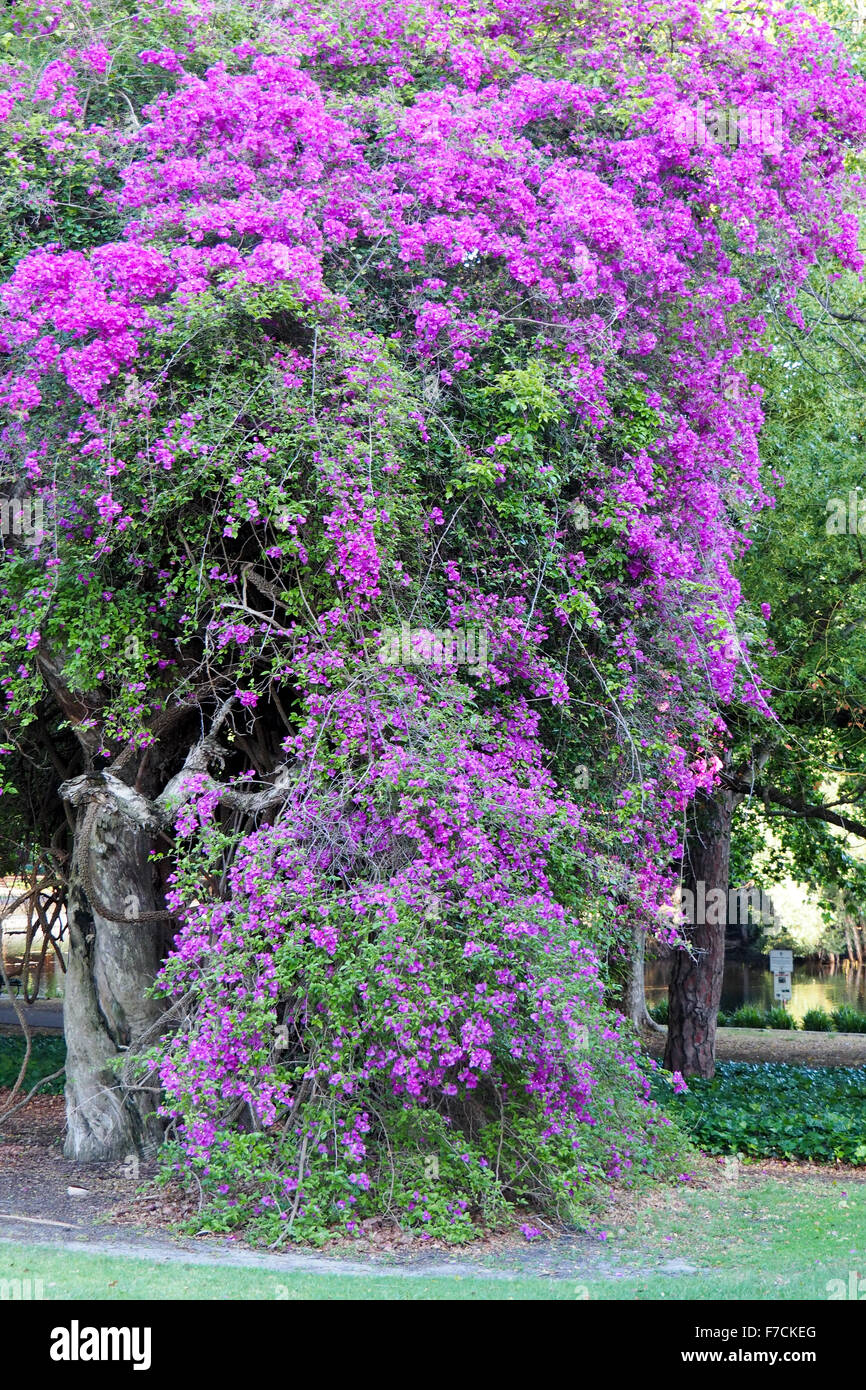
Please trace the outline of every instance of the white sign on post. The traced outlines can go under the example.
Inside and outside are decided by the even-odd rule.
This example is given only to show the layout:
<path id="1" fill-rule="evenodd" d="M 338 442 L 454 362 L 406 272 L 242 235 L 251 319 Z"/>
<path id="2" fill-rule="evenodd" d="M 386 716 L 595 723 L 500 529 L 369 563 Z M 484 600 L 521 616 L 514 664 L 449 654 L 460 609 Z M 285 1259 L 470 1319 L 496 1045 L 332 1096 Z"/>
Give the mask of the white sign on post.
<path id="1" fill-rule="evenodd" d="M 769 954 L 770 960 L 770 970 L 774 975 L 778 975 L 782 974 L 790 976 L 793 971 L 793 952 L 790 950 L 780 950 L 771 950 Z"/>
<path id="2" fill-rule="evenodd" d="M 783 1001 L 790 1000 L 792 996 L 792 982 L 790 974 L 776 973 L 774 976 L 774 998 Z"/>

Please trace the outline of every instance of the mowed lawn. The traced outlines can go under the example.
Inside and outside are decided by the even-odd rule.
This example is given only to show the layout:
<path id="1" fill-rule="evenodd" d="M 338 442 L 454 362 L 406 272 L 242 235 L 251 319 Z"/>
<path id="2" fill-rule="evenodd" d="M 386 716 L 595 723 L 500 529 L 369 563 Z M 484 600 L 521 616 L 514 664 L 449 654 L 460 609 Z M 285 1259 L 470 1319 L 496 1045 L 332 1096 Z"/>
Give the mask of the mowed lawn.
<path id="1" fill-rule="evenodd" d="M 526 1273 L 519 1273 L 521 1250 L 496 1257 L 465 1249 L 453 1258 L 478 1272 L 430 1276 L 376 1266 L 370 1273 L 293 1273 L 238 1266 L 197 1265 L 183 1260 L 86 1253 L 41 1243 L 0 1243 L 0 1296 L 11 1299 L 38 1279 L 45 1299 L 388 1300 L 669 1300 L 758 1298 L 768 1300 L 848 1298 L 861 1278 L 866 1296 L 866 1181 L 848 1169 L 833 1177 L 802 1172 L 770 1177 L 748 1169 L 738 1182 L 726 1188 L 655 1188 L 639 1196 L 620 1195 L 581 1260 L 551 1246 L 526 1248 Z"/>

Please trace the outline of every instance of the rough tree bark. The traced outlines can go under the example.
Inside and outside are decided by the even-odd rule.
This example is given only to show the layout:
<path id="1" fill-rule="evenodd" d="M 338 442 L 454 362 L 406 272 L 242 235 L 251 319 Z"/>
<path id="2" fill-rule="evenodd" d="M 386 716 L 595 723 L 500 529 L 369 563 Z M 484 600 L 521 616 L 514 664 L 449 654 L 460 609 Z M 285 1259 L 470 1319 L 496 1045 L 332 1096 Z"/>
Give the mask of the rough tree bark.
<path id="1" fill-rule="evenodd" d="M 696 916 L 721 917 L 719 921 L 697 921 L 683 930 L 691 950 L 680 950 L 675 954 L 669 992 L 669 1019 L 664 1065 L 668 1070 L 712 1079 L 715 1071 L 715 1033 L 722 986 L 727 912 L 696 911 Z M 693 807 L 693 819 L 688 831 L 683 868 L 683 889 L 691 891 L 695 905 L 704 904 L 712 889 L 722 889 L 727 903 L 733 797 L 729 790 L 719 788 L 712 797 L 699 792 Z"/>
<path id="2" fill-rule="evenodd" d="M 145 996 L 155 977 L 167 940 L 168 915 L 157 909 L 153 865 L 148 861 L 155 818 L 124 815 L 127 790 L 117 777 L 101 772 L 76 777 L 58 787 L 74 829 L 67 899 L 68 946 L 64 1001 L 64 1029 L 66 1044 L 66 1156 L 79 1161 L 104 1160 L 149 1152 L 162 1133 L 156 1115 L 157 1093 L 125 1088 L 108 1064 L 126 1048 L 140 1044 L 149 1030 L 158 1032 L 158 1019 L 166 1004 Z M 99 759 L 98 704 L 66 685 L 60 657 L 41 647 L 37 659 L 46 685 L 77 738 L 85 767 L 94 767 Z M 131 761 L 132 748 L 114 766 Z"/>
<path id="3" fill-rule="evenodd" d="M 172 826 L 176 805 L 184 798 L 190 774 L 198 778 L 201 789 L 219 790 L 226 807 L 253 818 L 280 805 L 292 778 L 284 768 L 262 792 L 248 793 L 220 786 L 207 775 L 208 758 L 217 752 L 216 737 L 234 702 L 229 698 L 215 715 L 209 735 L 189 746 L 180 771 L 165 781 L 165 761 L 176 762 L 177 747 L 154 756 L 146 777 L 139 765 L 137 781 L 152 793 L 162 786 L 155 800 L 110 771 L 87 772 L 61 785 L 59 794 L 76 812 L 73 860 L 68 895 L 69 950 L 65 992 L 67 1156 L 84 1162 L 151 1153 L 163 1134 L 157 1114 L 158 1090 L 123 1084 L 108 1065 L 126 1049 L 137 1050 L 158 1040 L 167 1002 L 146 998 L 172 937 L 172 918 L 162 905 L 162 893 L 149 855 L 155 834 Z"/>
<path id="4" fill-rule="evenodd" d="M 166 1003 L 146 997 L 145 991 L 155 980 L 164 949 L 164 933 L 159 920 L 140 920 L 143 913 L 157 915 L 149 836 L 130 823 L 113 804 L 82 801 L 78 805 L 67 907 L 69 946 L 64 1005 L 64 1028 L 67 1043 L 66 1132 L 64 1154 L 79 1161 L 119 1158 L 132 1154 L 150 1155 L 160 1140 L 163 1128 L 156 1114 L 159 1094 L 154 1090 L 125 1088 L 108 1064 L 124 1050 L 155 1039 Z"/>

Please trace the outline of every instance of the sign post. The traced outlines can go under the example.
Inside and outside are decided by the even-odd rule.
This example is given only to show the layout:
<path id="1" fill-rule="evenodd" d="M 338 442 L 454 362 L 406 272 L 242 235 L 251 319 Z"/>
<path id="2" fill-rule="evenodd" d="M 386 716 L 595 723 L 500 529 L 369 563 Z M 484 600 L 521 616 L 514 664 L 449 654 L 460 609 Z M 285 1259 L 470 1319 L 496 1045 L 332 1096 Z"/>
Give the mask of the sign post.
<path id="1" fill-rule="evenodd" d="M 792 994 L 793 954 L 792 950 L 778 949 L 770 951 L 770 967 L 774 980 L 774 999 L 785 1003 L 791 1000 Z"/>
<path id="2" fill-rule="evenodd" d="M 780 973 L 774 974 L 774 997 L 776 1000 L 789 1001 L 792 995 L 792 980 L 790 974 Z"/>

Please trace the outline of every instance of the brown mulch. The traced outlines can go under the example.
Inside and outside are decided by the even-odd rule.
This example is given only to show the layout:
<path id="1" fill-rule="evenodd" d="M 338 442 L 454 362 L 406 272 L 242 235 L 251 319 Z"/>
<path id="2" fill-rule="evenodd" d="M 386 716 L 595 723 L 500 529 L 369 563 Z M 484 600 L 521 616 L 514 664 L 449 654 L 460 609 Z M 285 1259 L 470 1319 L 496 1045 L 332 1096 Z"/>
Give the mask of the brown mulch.
<path id="1" fill-rule="evenodd" d="M 17 1109 L 26 1094 L 26 1090 L 18 1093 L 10 1108 L 12 1112 L 7 1116 L 3 1114 L 9 1104 L 11 1091 L 0 1087 L 0 1145 L 5 1140 L 18 1138 L 34 1143 L 50 1144 L 59 1139 L 64 1125 L 64 1100 L 62 1096 L 44 1095 L 33 1096 L 24 1108 Z M 0 1148 L 0 1153 L 5 1154 L 5 1149 Z"/>
<path id="2" fill-rule="evenodd" d="M 760 1158 L 753 1161 L 740 1163 L 739 1180 L 759 1182 L 769 1178 L 793 1182 L 812 1182 L 818 1179 L 849 1186 L 853 1183 L 866 1184 L 866 1168 L 840 1163 L 836 1164 L 812 1163 L 803 1161 Z"/>

